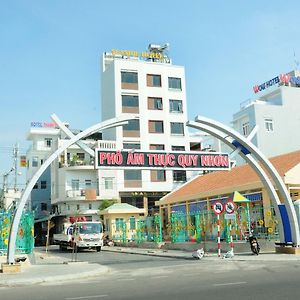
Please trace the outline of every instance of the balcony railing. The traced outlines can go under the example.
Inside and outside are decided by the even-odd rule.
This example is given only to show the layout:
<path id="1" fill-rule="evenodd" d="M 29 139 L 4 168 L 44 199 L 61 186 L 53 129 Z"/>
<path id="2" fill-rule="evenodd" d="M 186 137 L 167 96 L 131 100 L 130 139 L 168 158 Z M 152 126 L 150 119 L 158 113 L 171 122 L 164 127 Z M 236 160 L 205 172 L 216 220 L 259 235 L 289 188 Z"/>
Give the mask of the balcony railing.
<path id="1" fill-rule="evenodd" d="M 98 195 L 99 197 L 99 193 L 98 189 L 94 188 L 84 188 L 86 189 L 70 190 L 66 190 L 66 198 L 76 198 L 84 200 L 97 200 Z"/>

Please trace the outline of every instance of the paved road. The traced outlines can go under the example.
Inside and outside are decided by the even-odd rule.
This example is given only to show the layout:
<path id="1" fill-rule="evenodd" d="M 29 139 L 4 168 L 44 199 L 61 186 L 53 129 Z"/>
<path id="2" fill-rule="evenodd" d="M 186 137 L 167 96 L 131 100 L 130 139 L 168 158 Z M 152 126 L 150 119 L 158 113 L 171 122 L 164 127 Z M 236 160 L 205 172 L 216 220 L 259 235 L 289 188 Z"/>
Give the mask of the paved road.
<path id="1" fill-rule="evenodd" d="M 84 252 L 79 254 L 86 259 L 93 262 L 104 263 L 112 268 L 111 272 L 104 276 L 69 282 L 62 282 L 54 284 L 43 284 L 30 287 L 0 288 L 1 299 L 45 300 L 51 299 L 74 300 L 105 299 L 109 300 L 120 299 L 152 299 L 220 299 L 224 300 L 231 299 L 289 299 L 298 298 L 299 288 L 300 262 L 252 262 L 224 260 L 213 261 L 176 259 L 107 252 L 97 253 Z M 65 257 L 72 253 L 63 253 Z"/>

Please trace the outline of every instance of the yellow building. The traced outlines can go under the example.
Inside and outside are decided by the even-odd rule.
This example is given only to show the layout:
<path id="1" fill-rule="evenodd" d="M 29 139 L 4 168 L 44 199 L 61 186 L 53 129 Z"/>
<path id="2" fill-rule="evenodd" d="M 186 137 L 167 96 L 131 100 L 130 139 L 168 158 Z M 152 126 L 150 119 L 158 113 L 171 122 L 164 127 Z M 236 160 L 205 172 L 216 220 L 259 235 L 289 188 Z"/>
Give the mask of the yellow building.
<path id="1" fill-rule="evenodd" d="M 130 241 L 134 240 L 136 236 L 137 222 L 139 220 L 144 219 L 145 213 L 145 209 L 141 209 L 126 203 L 116 203 L 101 211 L 100 210 L 100 215 L 102 215 L 105 226 L 105 230 L 108 235 L 112 239 L 116 241 Z"/>

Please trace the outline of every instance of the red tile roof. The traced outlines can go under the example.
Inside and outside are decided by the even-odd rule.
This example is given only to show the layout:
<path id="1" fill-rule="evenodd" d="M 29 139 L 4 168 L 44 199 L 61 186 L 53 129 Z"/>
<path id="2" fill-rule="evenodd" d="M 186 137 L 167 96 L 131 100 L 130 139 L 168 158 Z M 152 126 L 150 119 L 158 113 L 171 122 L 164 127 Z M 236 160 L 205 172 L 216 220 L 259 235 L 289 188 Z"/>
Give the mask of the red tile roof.
<path id="1" fill-rule="evenodd" d="M 232 189 L 233 192 L 236 187 L 248 186 L 257 183 L 257 187 L 262 185 L 258 176 L 252 168 L 247 164 L 233 168 L 229 171 L 223 171 L 213 172 L 202 176 L 198 176 L 173 192 L 169 193 L 159 201 L 164 202 L 170 202 L 184 200 L 182 199 L 189 200 L 199 198 L 200 194 L 208 193 L 223 189 Z M 300 163 L 300 150 L 271 158 L 270 161 L 282 177 L 291 169 L 295 166 Z"/>

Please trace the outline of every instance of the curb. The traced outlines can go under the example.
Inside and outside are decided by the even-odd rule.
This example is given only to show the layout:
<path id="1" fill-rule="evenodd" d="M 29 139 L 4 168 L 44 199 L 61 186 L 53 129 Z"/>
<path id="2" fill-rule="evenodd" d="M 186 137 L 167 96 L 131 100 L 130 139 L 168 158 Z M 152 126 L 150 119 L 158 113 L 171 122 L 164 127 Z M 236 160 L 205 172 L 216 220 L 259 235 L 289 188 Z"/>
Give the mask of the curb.
<path id="1" fill-rule="evenodd" d="M 63 282 L 75 279 L 81 279 L 100 275 L 105 274 L 110 272 L 110 268 L 105 266 L 102 266 L 94 270 L 83 272 L 76 272 L 74 269 L 74 272 L 69 274 L 59 275 L 50 275 L 43 277 L 44 276 L 39 276 L 39 278 L 18 278 L 14 276 L 10 278 L 12 279 L 0 280 L 0 287 L 4 286 L 9 287 L 11 287 L 29 285 L 56 282 L 60 281 Z M 75 266 L 75 263 L 71 264 Z M 1 279 L 1 275 L 0 278 Z"/>

